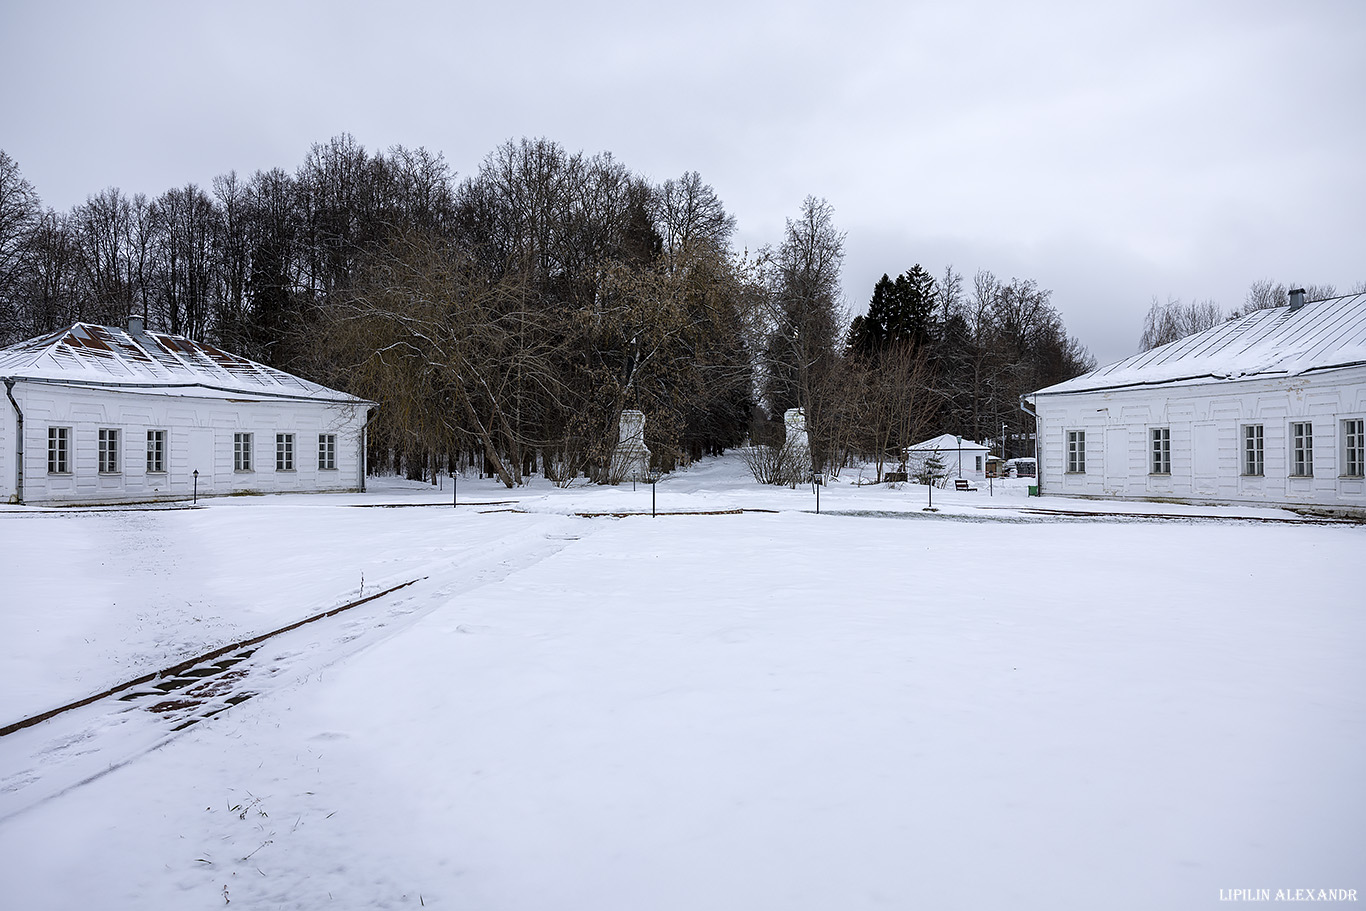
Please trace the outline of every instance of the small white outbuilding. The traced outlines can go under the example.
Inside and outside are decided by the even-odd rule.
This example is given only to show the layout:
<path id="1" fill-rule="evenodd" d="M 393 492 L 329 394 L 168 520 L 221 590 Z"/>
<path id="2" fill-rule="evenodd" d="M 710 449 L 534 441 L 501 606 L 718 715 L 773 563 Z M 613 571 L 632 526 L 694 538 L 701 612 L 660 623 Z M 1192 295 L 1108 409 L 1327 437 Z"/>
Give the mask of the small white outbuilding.
<path id="1" fill-rule="evenodd" d="M 985 461 L 991 450 L 988 446 L 953 434 L 943 434 L 904 449 L 908 474 L 912 479 L 921 473 L 924 465 L 937 454 L 942 469 L 940 477 L 985 480 Z"/>
<path id="2" fill-rule="evenodd" d="M 1261 310 L 1023 397 L 1025 408 L 1037 412 L 1041 492 L 1054 495 L 1288 506 L 1366 515 L 1366 293 L 1308 302 L 1300 291 L 1292 292 L 1290 306 Z"/>
<path id="3" fill-rule="evenodd" d="M 0 350 L 0 380 L 5 386 L 0 425 L 0 501 L 31 504 L 136 502 L 249 492 L 309 492 L 365 489 L 365 425 L 374 404 L 186 338 L 144 331 L 136 318 L 126 330 L 83 323 Z"/>

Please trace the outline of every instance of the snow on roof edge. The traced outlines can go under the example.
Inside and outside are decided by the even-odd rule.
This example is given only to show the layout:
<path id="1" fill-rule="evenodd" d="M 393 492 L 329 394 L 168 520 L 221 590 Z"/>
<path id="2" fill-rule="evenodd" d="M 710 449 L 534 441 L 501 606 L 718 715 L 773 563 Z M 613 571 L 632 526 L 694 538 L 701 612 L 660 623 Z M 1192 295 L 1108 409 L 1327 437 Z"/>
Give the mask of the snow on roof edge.
<path id="1" fill-rule="evenodd" d="M 165 383 L 116 382 L 15 375 L 0 377 L 18 382 L 77 388 L 106 388 L 133 393 L 187 393 L 198 390 L 222 394 L 218 396 L 192 396 L 206 398 L 249 397 L 324 404 L 379 406 L 377 402 L 334 390 L 335 396 L 303 395 L 272 391 L 268 389 L 247 389 L 239 387 L 222 387 L 200 382 Z"/>

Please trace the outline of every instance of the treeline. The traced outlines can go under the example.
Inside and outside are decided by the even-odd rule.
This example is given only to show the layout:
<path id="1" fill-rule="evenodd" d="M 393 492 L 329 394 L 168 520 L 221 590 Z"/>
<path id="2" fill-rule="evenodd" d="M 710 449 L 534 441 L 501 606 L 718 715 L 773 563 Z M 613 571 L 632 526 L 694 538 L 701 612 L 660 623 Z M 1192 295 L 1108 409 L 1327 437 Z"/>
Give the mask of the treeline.
<path id="1" fill-rule="evenodd" d="M 388 155 L 370 155 L 347 135 L 314 148 L 293 175 L 277 168 L 242 179 L 234 172 L 215 178 L 209 191 L 192 184 L 151 198 L 109 187 L 66 213 L 42 208 L 37 194 L 10 157 L 0 150 L 0 334 L 7 342 L 59 328 L 77 320 L 117 325 L 131 315 L 141 315 L 152 328 L 214 342 L 273 365 L 293 354 L 278 349 L 298 341 L 288 331 L 300 318 L 355 280 L 362 258 L 401 225 L 421 229 L 448 221 L 453 209 L 453 175 L 442 158 L 422 150 L 393 149 Z"/>
<path id="2" fill-rule="evenodd" d="M 867 314 L 853 319 L 848 338 L 849 369 L 889 388 L 903 388 L 903 383 L 886 384 L 885 376 L 914 376 L 920 393 L 913 402 L 899 402 L 892 412 L 912 417 L 917 425 L 908 431 L 913 441 L 946 432 L 985 442 L 1000 441 L 1004 457 L 1032 455 L 1032 421 L 1019 409 L 1020 396 L 1091 370 L 1096 363 L 1086 348 L 1066 331 L 1060 315 L 1050 302 L 1051 292 L 1026 279 L 1003 280 L 986 270 L 976 272 L 969 288 L 962 275 L 949 266 L 938 281 L 918 263 L 894 280 L 885 274 L 874 287 Z"/>
<path id="3" fill-rule="evenodd" d="M 313 148 L 293 174 L 278 169 L 216 178 L 209 191 L 190 184 L 151 199 L 108 188 L 65 214 L 46 209 L 13 160 L 0 150 L 0 341 L 7 344 L 83 321 L 118 325 L 139 314 L 151 329 L 188 335 L 381 403 L 370 433 L 372 464 L 421 476 L 474 462 L 512 486 L 535 472 L 559 481 L 582 475 L 609 482 L 617 425 L 626 407 L 646 412 L 647 441 L 661 469 L 752 440 L 773 443 L 786 407 L 806 408 L 816 468 L 834 471 L 854 458 L 887 458 L 931 428 L 984 439 L 1025 429 L 1017 395 L 1083 370 L 1090 362 L 1035 284 L 978 273 L 970 292 L 951 268 L 938 283 L 918 268 L 878 284 L 869 314 L 850 325 L 839 295 L 844 240 L 827 202 L 809 197 L 777 243 L 748 257 L 732 250 L 735 219 L 696 171 L 655 184 L 605 154 L 570 153 L 547 139 L 508 142 L 488 155 L 473 174 L 459 181 L 440 154 L 402 148 L 373 154 L 343 135 Z"/>

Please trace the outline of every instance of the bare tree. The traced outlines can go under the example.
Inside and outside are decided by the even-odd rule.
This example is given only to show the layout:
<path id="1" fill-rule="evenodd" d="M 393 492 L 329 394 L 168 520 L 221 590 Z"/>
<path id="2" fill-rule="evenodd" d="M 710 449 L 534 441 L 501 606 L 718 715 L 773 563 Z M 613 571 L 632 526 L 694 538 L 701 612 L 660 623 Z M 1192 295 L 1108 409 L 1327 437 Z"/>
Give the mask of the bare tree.
<path id="1" fill-rule="evenodd" d="M 1306 300 L 1311 301 L 1330 298 L 1336 295 L 1336 288 L 1330 284 L 1309 284 L 1305 285 L 1277 283 L 1269 279 L 1263 279 L 1253 282 L 1249 289 L 1242 306 L 1231 313 L 1229 318 L 1236 318 L 1263 309 L 1289 306 L 1289 289 L 1303 288 L 1306 292 Z"/>
<path id="2" fill-rule="evenodd" d="M 876 480 L 881 481 L 888 461 L 900 466 L 904 461 L 902 451 L 926 434 L 939 411 L 940 402 L 933 389 L 933 369 L 927 351 L 910 344 L 901 344 L 883 352 L 880 358 L 851 367 L 853 396 L 849 409 L 854 416 L 855 441 L 860 455 L 875 464 Z"/>
<path id="3" fill-rule="evenodd" d="M 443 156 L 422 148 L 410 149 L 400 145 L 392 148 L 383 161 L 389 187 L 387 195 L 385 221 L 392 225 L 432 234 L 445 234 L 453 228 L 454 200 L 454 175 Z"/>
<path id="4" fill-rule="evenodd" d="M 654 194 L 655 216 L 660 226 L 664 255 L 670 269 L 685 261 L 701 247 L 708 247 L 721 252 L 728 251 L 735 226 L 735 218 L 727 212 L 713 188 L 703 182 L 698 172 L 692 170 L 676 180 L 666 180 Z"/>
<path id="5" fill-rule="evenodd" d="M 845 324 L 839 286 L 845 235 L 835 227 L 832 207 L 827 201 L 809 196 L 803 202 L 800 217 L 788 220 L 784 239 L 777 249 L 766 253 L 768 293 L 764 298 L 766 339 L 763 364 L 766 396 L 773 414 L 791 407 L 804 408 L 812 438 L 812 454 L 817 468 L 830 453 L 833 414 L 826 407 L 826 393 L 836 387 L 835 372 L 839 357 L 840 328 Z"/>
<path id="6" fill-rule="evenodd" d="M 1185 305 L 1179 298 L 1169 298 L 1164 305 L 1154 296 L 1145 320 L 1143 332 L 1139 344 L 1139 351 L 1145 351 L 1186 337 L 1213 327 L 1224 321 L 1224 313 L 1213 300 L 1197 300 Z"/>
<path id="7" fill-rule="evenodd" d="M 516 321 L 535 317 L 516 305 L 520 292 L 513 278 L 492 283 L 467 253 L 419 234 L 395 240 L 386 250 L 362 260 L 362 279 L 340 300 L 324 312 L 316 355 L 344 387 L 382 403 L 377 438 L 383 443 L 424 454 L 453 454 L 473 446 L 508 488 L 521 482 L 521 464 L 506 457 L 517 435 L 510 403 L 517 376 L 553 397 L 561 392 L 549 353 L 527 344 L 514 345 Z"/>
<path id="8" fill-rule="evenodd" d="M 250 274 L 250 250 L 249 235 L 250 201 L 247 187 L 234 170 L 213 180 L 214 205 L 219 214 L 219 234 L 214 267 L 217 277 L 218 292 L 215 297 L 212 318 L 214 332 L 220 343 L 241 351 L 239 331 L 246 319 L 248 282 Z"/>
<path id="9" fill-rule="evenodd" d="M 16 162 L 0 149 L 0 344 L 6 344 L 17 339 L 24 330 L 22 285 L 34 234 L 42 217 L 40 200 L 31 183 L 23 177 Z"/>
<path id="10" fill-rule="evenodd" d="M 24 332 L 34 334 L 50 331 L 80 319 L 83 291 L 81 255 L 69 217 L 48 209 L 41 217 L 31 236 L 21 288 Z"/>
<path id="11" fill-rule="evenodd" d="M 153 203 L 153 217 L 156 225 L 155 278 L 157 293 L 154 310 L 160 324 L 168 328 L 171 333 L 199 338 L 205 335 L 215 310 L 214 301 L 218 295 L 217 280 L 221 273 L 222 213 L 203 190 L 192 184 L 184 188 L 167 191 Z"/>
<path id="12" fill-rule="evenodd" d="M 70 224 L 80 251 L 84 283 L 79 318 L 109 324 L 118 324 L 124 321 L 132 310 L 136 271 L 132 251 L 132 228 L 133 218 L 131 202 L 119 189 L 111 187 L 92 197 L 72 212 Z"/>

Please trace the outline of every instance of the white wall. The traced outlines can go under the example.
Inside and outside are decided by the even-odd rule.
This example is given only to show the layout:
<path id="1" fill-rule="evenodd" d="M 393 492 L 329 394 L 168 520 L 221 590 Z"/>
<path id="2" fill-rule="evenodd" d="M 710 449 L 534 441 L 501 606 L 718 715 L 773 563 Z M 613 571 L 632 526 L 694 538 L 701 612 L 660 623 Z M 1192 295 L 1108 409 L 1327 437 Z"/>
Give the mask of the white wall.
<path id="1" fill-rule="evenodd" d="M 365 407 L 251 398 L 202 398 L 188 395 L 18 382 L 13 391 L 25 415 L 24 502 L 29 503 L 126 502 L 191 496 L 197 469 L 199 495 L 219 495 L 248 491 L 273 492 L 357 489 L 361 483 L 360 433 L 365 419 Z M 48 428 L 70 427 L 70 473 L 57 475 L 47 473 Z M 119 428 L 120 462 L 117 473 L 98 473 L 98 429 Z M 152 475 L 146 471 L 147 430 L 166 430 L 166 472 Z M 234 434 L 251 433 L 254 448 L 252 471 L 234 471 Z M 276 471 L 276 436 L 282 433 L 294 435 L 294 471 Z M 336 470 L 318 469 L 318 434 L 337 434 Z M 0 489 L 7 501 L 14 493 L 14 471 L 11 453 Z M 0 426 L 13 428 L 13 408 L 9 406 L 10 418 Z"/>
<path id="2" fill-rule="evenodd" d="M 1045 396 L 1036 398 L 1041 433 L 1040 465 L 1043 493 L 1054 495 L 1192 500 L 1196 501 L 1334 507 L 1366 511 L 1366 479 L 1341 477 L 1343 447 L 1341 420 L 1366 417 L 1366 367 L 1352 367 L 1289 378 L 1213 381 L 1196 385 Z M 1313 478 L 1290 477 L 1292 455 L 1291 422 L 1313 423 Z M 1242 475 L 1242 426 L 1260 423 L 1264 433 L 1264 475 L 1255 478 Z M 1170 427 L 1171 469 L 1169 476 L 1150 472 L 1150 432 L 1153 427 Z M 1066 473 L 1066 435 L 1069 430 L 1086 431 L 1086 473 Z"/>
<path id="3" fill-rule="evenodd" d="M 989 451 L 973 443 L 970 448 L 967 444 L 961 450 L 957 447 L 937 450 L 942 467 L 941 476 L 947 478 L 961 478 L 977 480 L 985 480 L 985 460 Z M 933 451 L 914 449 L 906 452 L 906 463 L 909 476 L 913 478 L 922 473 L 924 464 L 928 461 Z"/>
<path id="4" fill-rule="evenodd" d="M 4 386 L 0 383 L 0 502 L 10 503 L 15 496 L 15 484 L 16 480 L 15 463 L 16 452 L 15 441 L 17 418 L 12 404 L 4 393 Z"/>

